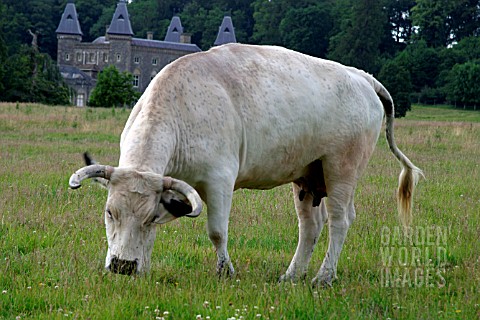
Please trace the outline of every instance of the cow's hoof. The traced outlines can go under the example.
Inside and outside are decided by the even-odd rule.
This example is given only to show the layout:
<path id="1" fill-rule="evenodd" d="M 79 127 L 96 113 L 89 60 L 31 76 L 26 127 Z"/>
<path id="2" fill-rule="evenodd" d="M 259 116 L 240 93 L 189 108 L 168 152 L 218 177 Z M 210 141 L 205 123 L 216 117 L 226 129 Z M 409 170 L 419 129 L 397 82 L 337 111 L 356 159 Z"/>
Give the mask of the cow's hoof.
<path id="1" fill-rule="evenodd" d="M 313 288 L 324 288 L 324 289 L 332 287 L 332 283 L 333 281 L 326 280 L 324 279 L 320 279 L 320 280 L 316 277 L 312 280 L 311 284 Z"/>
<path id="2" fill-rule="evenodd" d="M 290 273 L 286 273 L 279 278 L 278 282 L 280 283 L 284 283 L 288 282 L 292 283 L 296 283 L 300 281 L 304 281 L 306 277 L 306 274 L 300 275 L 300 276 L 293 273 L 289 274 Z"/>
<path id="3" fill-rule="evenodd" d="M 278 280 L 279 283 L 291 282 L 295 282 L 295 277 L 291 275 L 285 274 L 283 274 Z"/>
<path id="4" fill-rule="evenodd" d="M 233 266 L 231 262 L 221 262 L 217 264 L 217 275 L 220 277 L 232 277 L 235 273 L 234 267 Z"/>
<path id="5" fill-rule="evenodd" d="M 336 278 L 335 273 L 332 271 L 327 271 L 323 270 L 319 272 L 319 273 L 312 281 L 311 283 L 313 287 L 328 288 L 332 287 L 333 282 Z"/>

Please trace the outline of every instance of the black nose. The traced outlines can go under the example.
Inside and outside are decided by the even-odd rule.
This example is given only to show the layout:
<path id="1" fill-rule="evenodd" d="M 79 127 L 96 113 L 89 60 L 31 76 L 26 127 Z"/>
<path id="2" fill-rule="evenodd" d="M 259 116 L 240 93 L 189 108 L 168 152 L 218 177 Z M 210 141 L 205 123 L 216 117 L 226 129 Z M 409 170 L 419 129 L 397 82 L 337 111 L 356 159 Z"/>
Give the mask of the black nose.
<path id="1" fill-rule="evenodd" d="M 111 272 L 124 275 L 131 275 L 137 272 L 137 261 L 132 261 L 117 259 L 119 258 L 115 257 L 111 259 L 111 262 L 109 268 Z"/>

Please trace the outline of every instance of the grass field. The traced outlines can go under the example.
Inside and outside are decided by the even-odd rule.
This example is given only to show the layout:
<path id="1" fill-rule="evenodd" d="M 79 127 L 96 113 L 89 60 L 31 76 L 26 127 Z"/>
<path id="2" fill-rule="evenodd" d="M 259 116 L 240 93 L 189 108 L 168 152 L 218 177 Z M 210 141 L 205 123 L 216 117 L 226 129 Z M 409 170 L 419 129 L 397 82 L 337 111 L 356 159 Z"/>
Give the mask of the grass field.
<path id="1" fill-rule="evenodd" d="M 106 273 L 103 268 L 107 246 L 102 212 L 106 197 L 106 191 L 88 182 L 79 190 L 68 190 L 68 177 L 82 165 L 81 153 L 87 149 L 102 163 L 116 165 L 119 153 L 119 137 L 129 113 L 125 110 L 85 109 L 24 104 L 0 104 L 0 292 L 0 319 L 30 318 L 39 319 L 315 319 L 479 319 L 480 312 L 480 112 L 456 110 L 445 107 L 414 107 L 407 117 L 396 122 L 396 137 L 399 147 L 425 172 L 426 178 L 418 186 L 414 208 L 414 222 L 411 239 L 400 236 L 394 194 L 400 167 L 388 150 L 383 134 L 356 193 L 357 218 L 350 230 L 339 262 L 337 282 L 329 289 L 311 288 L 310 280 L 317 272 L 326 250 L 328 230 L 324 229 L 318 244 L 305 282 L 277 284 L 277 279 L 286 269 L 295 251 L 298 231 L 290 185 L 267 191 L 240 190 L 235 193 L 230 225 L 229 250 L 237 272 L 233 278 L 218 279 L 215 273 L 216 255 L 206 233 L 206 211 L 197 219 L 180 219 L 158 228 L 152 259 L 152 272 L 145 276 L 131 277 Z"/>

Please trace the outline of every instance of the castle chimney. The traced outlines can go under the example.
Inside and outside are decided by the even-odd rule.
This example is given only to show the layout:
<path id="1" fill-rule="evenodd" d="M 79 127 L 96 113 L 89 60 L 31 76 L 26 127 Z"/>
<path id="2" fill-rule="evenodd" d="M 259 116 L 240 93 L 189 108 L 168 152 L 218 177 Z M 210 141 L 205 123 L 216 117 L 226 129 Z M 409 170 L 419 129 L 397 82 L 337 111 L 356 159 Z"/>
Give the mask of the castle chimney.
<path id="1" fill-rule="evenodd" d="M 186 33 L 182 33 L 180 36 L 180 43 L 190 44 L 191 42 L 191 34 Z"/>
<path id="2" fill-rule="evenodd" d="M 153 40 L 153 32 L 151 31 L 147 31 L 147 39 L 149 40 Z"/>

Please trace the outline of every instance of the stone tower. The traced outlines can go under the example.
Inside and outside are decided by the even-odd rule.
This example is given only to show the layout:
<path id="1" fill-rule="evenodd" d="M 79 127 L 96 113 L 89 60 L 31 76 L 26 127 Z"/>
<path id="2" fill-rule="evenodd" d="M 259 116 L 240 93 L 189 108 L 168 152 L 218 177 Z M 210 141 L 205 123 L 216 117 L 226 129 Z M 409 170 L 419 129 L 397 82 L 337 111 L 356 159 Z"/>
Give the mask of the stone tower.
<path id="1" fill-rule="evenodd" d="M 132 43 L 132 39 L 134 34 L 131 25 L 127 8 L 126 0 L 120 0 L 117 6 L 110 25 L 107 31 L 106 41 L 110 43 L 110 54 L 109 61 L 115 63 L 116 67 L 123 71 L 131 69 Z"/>
<path id="2" fill-rule="evenodd" d="M 56 30 L 58 44 L 57 51 L 57 65 L 68 65 L 73 66 L 75 62 L 75 57 L 73 57 L 73 53 L 75 48 L 82 40 L 82 33 L 78 19 L 78 17 L 74 3 L 70 2 L 67 4 L 57 29 Z"/>

